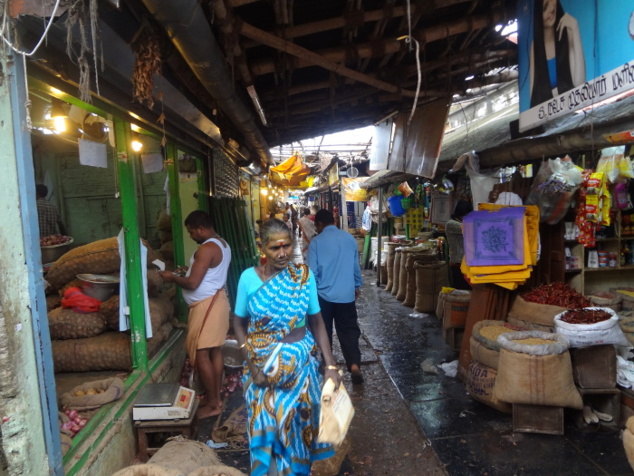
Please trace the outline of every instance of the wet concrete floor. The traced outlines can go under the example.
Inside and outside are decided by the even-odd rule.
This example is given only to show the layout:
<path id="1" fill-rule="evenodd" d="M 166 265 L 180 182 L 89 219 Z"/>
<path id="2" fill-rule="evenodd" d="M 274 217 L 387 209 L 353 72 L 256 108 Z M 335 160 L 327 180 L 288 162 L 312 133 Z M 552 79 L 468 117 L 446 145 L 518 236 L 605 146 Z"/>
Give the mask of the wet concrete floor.
<path id="1" fill-rule="evenodd" d="M 406 476 L 429 475 L 483 475 L 492 476 L 527 475 L 634 475 L 627 461 L 617 426 L 579 427 L 577 415 L 573 412 L 565 414 L 565 434 L 561 436 L 513 432 L 511 415 L 501 413 L 470 398 L 462 382 L 439 371 L 437 375 L 422 372 L 421 363 L 430 358 L 436 365 L 457 359 L 457 354 L 443 341 L 441 323 L 434 315 L 412 316 L 413 310 L 404 306 L 392 295 L 376 285 L 376 273 L 364 269 L 364 284 L 357 304 L 362 335 L 361 343 L 365 384 L 353 386 L 347 374 L 344 382 L 355 404 L 356 413 L 349 432 L 351 447 L 337 475 L 379 475 Z M 222 416 L 201 421 L 199 439 L 206 442 L 215 424 L 219 425 L 243 400 L 239 388 L 227 400 Z M 247 450 L 218 450 L 224 463 L 239 468 L 248 474 L 249 462 Z M 344 363 L 336 344 L 334 354 Z"/>

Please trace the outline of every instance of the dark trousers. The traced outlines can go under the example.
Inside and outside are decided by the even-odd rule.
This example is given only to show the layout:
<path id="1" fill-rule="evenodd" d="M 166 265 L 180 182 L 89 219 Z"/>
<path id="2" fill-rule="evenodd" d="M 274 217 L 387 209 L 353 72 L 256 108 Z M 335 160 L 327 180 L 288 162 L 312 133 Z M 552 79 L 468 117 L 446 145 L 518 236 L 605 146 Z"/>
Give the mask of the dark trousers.
<path id="1" fill-rule="evenodd" d="M 319 297 L 319 302 L 323 319 L 330 342 L 332 347 L 333 329 L 333 321 L 348 370 L 350 370 L 351 365 L 355 364 L 360 366 L 361 360 L 361 355 L 359 347 L 359 340 L 361 333 L 358 324 L 358 317 L 356 309 L 355 302 L 343 303 L 335 303 L 327 301 Z"/>

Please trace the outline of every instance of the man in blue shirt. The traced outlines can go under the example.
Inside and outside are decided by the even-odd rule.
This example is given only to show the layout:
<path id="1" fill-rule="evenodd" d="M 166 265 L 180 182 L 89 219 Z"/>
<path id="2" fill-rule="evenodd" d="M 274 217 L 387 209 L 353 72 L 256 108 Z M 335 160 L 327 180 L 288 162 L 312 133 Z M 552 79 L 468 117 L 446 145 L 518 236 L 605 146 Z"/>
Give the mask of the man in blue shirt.
<path id="1" fill-rule="evenodd" d="M 358 295 L 362 281 L 356 240 L 348 233 L 334 226 L 334 216 L 329 210 L 321 209 L 315 214 L 315 227 L 318 233 L 310 242 L 308 250 L 308 264 L 315 276 L 321 312 L 331 344 L 334 324 L 346 363 L 354 384 L 363 384 L 363 377 L 360 369 L 361 357 L 359 346 L 360 331 L 355 303 L 355 299 Z"/>

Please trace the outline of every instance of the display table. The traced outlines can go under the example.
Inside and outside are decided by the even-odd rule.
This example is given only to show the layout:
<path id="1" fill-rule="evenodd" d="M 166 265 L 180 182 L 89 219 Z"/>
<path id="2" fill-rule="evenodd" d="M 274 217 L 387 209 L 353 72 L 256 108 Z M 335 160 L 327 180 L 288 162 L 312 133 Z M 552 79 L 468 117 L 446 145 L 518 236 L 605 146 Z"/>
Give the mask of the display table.
<path id="1" fill-rule="evenodd" d="M 158 420 L 138 420 L 133 423 L 137 431 L 138 443 L 138 452 L 137 457 L 140 461 L 145 462 L 160 448 L 148 447 L 148 434 L 157 433 L 179 433 L 190 439 L 197 439 L 198 420 L 196 414 L 199 403 L 197 398 L 192 405 L 192 410 L 188 419 Z"/>

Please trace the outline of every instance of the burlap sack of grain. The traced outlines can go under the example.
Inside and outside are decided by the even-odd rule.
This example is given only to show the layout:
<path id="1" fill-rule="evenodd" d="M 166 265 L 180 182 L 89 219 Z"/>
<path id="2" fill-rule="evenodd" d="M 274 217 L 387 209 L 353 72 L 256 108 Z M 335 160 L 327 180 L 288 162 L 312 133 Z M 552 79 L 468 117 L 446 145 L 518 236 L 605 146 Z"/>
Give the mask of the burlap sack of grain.
<path id="1" fill-rule="evenodd" d="M 414 309 L 416 312 L 427 313 L 435 312 L 441 288 L 448 285 L 448 273 L 446 263 L 442 261 L 428 262 L 423 262 L 417 261 L 414 265 L 415 269 L 416 283 L 416 289 Z"/>
<path id="2" fill-rule="evenodd" d="M 403 250 L 401 254 L 401 260 L 400 260 L 398 273 L 399 273 L 398 283 L 398 287 L 396 295 L 396 300 L 402 301 L 405 299 L 406 293 L 408 273 L 407 266 L 407 261 L 410 255 Z"/>
<path id="3" fill-rule="evenodd" d="M 159 231 L 158 234 L 159 240 L 161 244 L 168 243 L 166 242 L 171 242 L 173 239 L 173 234 L 171 230 L 167 231 Z"/>
<path id="4" fill-rule="evenodd" d="M 399 244 L 394 242 L 388 242 L 387 245 L 388 251 L 386 264 L 387 268 L 387 281 L 385 289 L 386 291 L 390 292 L 392 288 L 393 283 L 394 263 L 396 248 Z"/>
<path id="5" fill-rule="evenodd" d="M 112 370 L 131 370 L 132 363 L 131 358 L 131 342 L 129 333 L 117 332 L 106 332 L 98 336 L 89 338 L 52 341 L 52 350 L 55 373 L 66 372 L 78 372 Z M 148 357 L 152 357 L 156 352 L 161 344 L 167 339 L 172 329 L 171 323 L 164 323 L 152 338 L 147 340 Z"/>
<path id="6" fill-rule="evenodd" d="M 162 256 L 168 261 L 173 261 L 174 259 L 174 246 L 173 241 L 168 241 L 164 243 L 160 247 L 159 251 Z"/>
<path id="7" fill-rule="evenodd" d="M 55 262 L 51 266 L 47 274 L 47 281 L 54 289 L 59 289 L 71 280 L 75 279 L 77 274 L 87 273 L 98 274 L 106 274 L 119 271 L 120 261 L 117 238 L 112 237 L 75 248 L 66 253 Z"/>
<path id="8" fill-rule="evenodd" d="M 537 324 L 543 326 L 547 326 L 554 327 L 554 317 L 558 314 L 565 312 L 566 308 L 551 305 L 534 303 L 525 301 L 521 296 L 517 296 L 514 301 L 511 309 L 508 314 L 508 317 L 513 319 Z"/>
<path id="9" fill-rule="evenodd" d="M 512 404 L 497 399 L 493 394 L 493 390 L 497 376 L 497 371 L 481 363 L 472 360 L 470 364 L 466 380 L 466 388 L 470 395 L 473 399 L 504 413 L 512 413 Z"/>
<path id="10" fill-rule="evenodd" d="M 497 370 L 499 363 L 499 351 L 489 349 L 476 340 L 472 334 L 470 341 L 470 349 L 472 361 L 478 362 L 487 367 Z"/>
<path id="11" fill-rule="evenodd" d="M 442 320 L 444 329 L 465 327 L 471 298 L 471 291 L 455 289 L 449 293 L 445 293 L 442 300 L 443 310 L 442 314 L 443 316 Z"/>
<path id="12" fill-rule="evenodd" d="M 97 336 L 107 330 L 107 323 L 99 313 L 77 313 L 70 309 L 66 309 L 59 307 L 50 311 L 48 314 L 49 327 L 51 339 L 56 340 L 85 338 Z"/>
<path id="13" fill-rule="evenodd" d="M 99 315 L 103 318 L 107 325 L 109 329 L 114 330 L 119 330 L 119 312 L 120 300 L 119 295 L 114 295 L 107 300 L 103 301 L 100 305 L 99 310 Z"/>
<path id="14" fill-rule="evenodd" d="M 84 383 L 75 387 L 68 392 L 63 393 L 60 397 L 60 405 L 66 409 L 74 409 L 80 411 L 92 410 L 119 399 L 123 393 L 124 389 L 124 382 L 118 377 L 111 378 Z M 84 393 L 92 389 L 103 392 L 92 395 L 87 395 L 75 396 L 76 393 L 80 391 Z"/>
<path id="15" fill-rule="evenodd" d="M 50 311 L 60 306 L 61 306 L 61 296 L 57 294 L 53 294 L 53 295 L 46 296 L 46 299 L 47 311 Z"/>
<path id="16" fill-rule="evenodd" d="M 148 463 L 160 466 L 166 469 L 178 470 L 184 475 L 188 475 L 193 471 L 203 467 L 220 465 L 221 463 L 215 451 L 201 442 L 189 440 L 181 436 L 172 438 L 150 458 Z"/>
<path id="17" fill-rule="evenodd" d="M 166 296 L 162 296 L 164 297 L 150 298 L 149 299 L 150 314 L 153 332 L 156 332 L 162 324 L 169 321 L 173 315 L 174 311 L 174 307 L 172 301 Z"/>
<path id="18" fill-rule="evenodd" d="M 231 467 L 221 464 L 198 468 L 187 475 L 189 476 L 247 476 L 246 474 L 235 468 Z M 311 474 L 314 474 L 314 471 L 311 471 Z"/>
<path id="19" fill-rule="evenodd" d="M 416 270 L 414 266 L 416 259 L 414 255 L 411 253 L 407 255 L 406 266 L 407 275 L 406 273 L 405 295 L 402 305 L 409 307 L 414 307 L 416 299 L 417 286 L 416 285 Z"/>
<path id="20" fill-rule="evenodd" d="M 71 280 L 76 279 L 76 275 L 85 273 L 94 274 L 111 274 L 119 271 L 120 265 L 117 237 L 112 237 L 75 248 L 66 253 L 51 265 L 47 274 L 46 279 L 52 289 L 58 290 Z M 147 263 L 151 263 L 157 259 L 161 259 L 158 253 L 151 248 L 147 242 L 143 241 L 148 250 L 147 257 Z"/>
<path id="21" fill-rule="evenodd" d="M 157 224 L 157 229 L 160 231 L 171 231 L 172 229 L 171 216 L 167 214 L 167 209 L 162 209 L 159 213 Z"/>
<path id="22" fill-rule="evenodd" d="M 397 295 L 399 289 L 400 271 L 400 267 L 402 255 L 402 250 L 398 249 L 395 252 L 393 268 L 392 283 L 391 294 L 395 296 Z"/>
<path id="23" fill-rule="evenodd" d="M 128 467 L 122 469 L 113 474 L 112 476 L 187 476 L 179 470 L 173 469 L 166 469 L 161 466 L 147 463 Z"/>
<path id="24" fill-rule="evenodd" d="M 483 320 L 474 324 L 472 331 L 472 335 L 480 344 L 489 349 L 499 352 L 501 346 L 497 339 L 500 334 L 525 330 L 524 328 L 517 327 L 503 321 L 493 320 Z"/>
<path id="25" fill-rule="evenodd" d="M 66 291 L 70 288 L 72 287 L 76 287 L 82 289 L 82 281 L 78 279 L 72 279 L 72 280 L 68 282 L 59 289 L 59 296 L 63 296 Z"/>
<path id="26" fill-rule="evenodd" d="M 498 338 L 501 348 L 497 375 L 493 395 L 497 399 L 505 402 L 532 405 L 542 405 L 574 408 L 579 410 L 583 408 L 582 399 L 574 383 L 571 358 L 568 350 L 569 344 L 565 338 L 557 334 L 534 331 L 525 331 L 502 334 Z M 544 344 L 532 345 L 521 343 L 527 339 L 543 340 Z"/>
<path id="27" fill-rule="evenodd" d="M 147 277 L 148 295 L 150 298 L 154 297 L 158 297 L 161 293 L 164 286 L 164 282 L 159 273 L 159 270 L 151 269 L 147 269 Z"/>
<path id="28" fill-rule="evenodd" d="M 627 419 L 625 428 L 622 434 L 623 444 L 627 459 L 633 470 L 634 468 L 634 416 Z"/>

